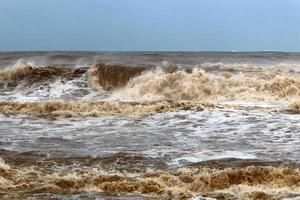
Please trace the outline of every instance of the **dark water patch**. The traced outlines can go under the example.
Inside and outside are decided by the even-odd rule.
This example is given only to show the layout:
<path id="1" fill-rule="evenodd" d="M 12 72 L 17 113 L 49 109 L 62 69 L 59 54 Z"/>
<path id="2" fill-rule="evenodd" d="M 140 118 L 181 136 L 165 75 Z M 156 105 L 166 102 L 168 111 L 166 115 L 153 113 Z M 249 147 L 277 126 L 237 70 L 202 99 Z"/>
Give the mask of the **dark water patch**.
<path id="1" fill-rule="evenodd" d="M 132 172 L 137 172 L 144 171 L 150 168 L 157 169 L 167 169 L 167 165 L 162 158 L 152 158 L 152 157 L 140 154 L 118 153 L 105 156 L 66 156 L 53 156 L 34 151 L 28 152 L 23 152 L 9 151 L 1 148 L 0 153 L 0 157 L 10 164 L 14 166 L 21 167 L 25 167 L 34 166 L 40 168 L 51 170 L 56 169 L 57 166 L 62 166 L 66 168 L 96 167 L 108 170 L 114 170 Z"/>

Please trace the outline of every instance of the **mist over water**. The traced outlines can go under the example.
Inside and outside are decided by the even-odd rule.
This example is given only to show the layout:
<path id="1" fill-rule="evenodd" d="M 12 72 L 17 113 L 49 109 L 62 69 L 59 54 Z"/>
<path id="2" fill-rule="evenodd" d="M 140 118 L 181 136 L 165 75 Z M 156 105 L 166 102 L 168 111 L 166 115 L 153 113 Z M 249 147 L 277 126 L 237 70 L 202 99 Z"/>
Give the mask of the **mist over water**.
<path id="1" fill-rule="evenodd" d="M 0 53 L 0 156 L 3 160 L 0 166 L 2 198 L 13 198 L 62 199 L 66 198 L 83 199 L 119 199 L 116 195 L 122 195 L 122 199 L 186 199 L 208 197 L 216 199 L 269 199 L 294 198 L 300 195 L 300 122 L 299 108 L 300 100 L 300 54 L 294 53 L 261 52 L 255 53 L 215 53 L 207 52 L 195 53 L 124 52 L 120 53 L 98 52 L 17 52 L 15 53 Z"/>

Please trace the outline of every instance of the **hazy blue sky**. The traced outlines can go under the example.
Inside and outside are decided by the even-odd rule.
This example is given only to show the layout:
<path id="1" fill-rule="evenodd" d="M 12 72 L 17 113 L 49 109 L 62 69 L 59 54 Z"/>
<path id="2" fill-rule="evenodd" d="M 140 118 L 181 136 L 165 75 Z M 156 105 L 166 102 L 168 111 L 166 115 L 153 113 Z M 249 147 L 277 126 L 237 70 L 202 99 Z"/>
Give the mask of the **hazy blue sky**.
<path id="1" fill-rule="evenodd" d="M 165 50 L 180 51 L 217 51 L 236 50 L 243 51 L 266 50 L 291 51 L 300 51 L 300 0 L 0 0 L 0 50 L 99 50 L 119 50 L 123 51 L 128 50 L 136 51 L 143 50 L 161 51 Z"/>

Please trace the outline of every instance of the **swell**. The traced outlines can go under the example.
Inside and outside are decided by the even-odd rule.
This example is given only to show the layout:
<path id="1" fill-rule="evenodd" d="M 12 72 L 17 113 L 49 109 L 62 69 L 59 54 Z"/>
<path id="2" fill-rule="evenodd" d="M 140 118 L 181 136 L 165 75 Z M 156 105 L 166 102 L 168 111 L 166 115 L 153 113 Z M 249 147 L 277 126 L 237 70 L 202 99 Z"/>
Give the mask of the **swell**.
<path id="1" fill-rule="evenodd" d="M 112 171 L 107 171 L 94 167 L 74 168 L 70 169 L 57 165 L 55 171 L 45 169 L 41 167 L 32 166 L 28 167 L 6 165 L 3 160 L 0 164 L 0 185 L 1 195 L 8 196 L 14 196 L 14 198 L 24 198 L 33 194 L 45 193 L 60 194 L 76 194 L 86 192 L 100 193 L 111 195 L 140 195 L 148 197 L 156 197 L 162 199 L 186 199 L 198 196 L 214 197 L 220 199 L 278 199 L 300 195 L 300 174 L 299 170 L 285 167 L 255 167 L 255 166 L 237 169 L 226 168 L 221 170 L 204 168 L 199 169 L 189 168 L 182 168 L 175 170 L 156 170 L 154 169 L 140 172 Z"/>
<path id="2" fill-rule="evenodd" d="M 49 116 L 77 117 L 89 116 L 93 116 L 124 115 L 129 116 L 142 115 L 151 113 L 162 112 L 177 110 L 191 110 L 189 109 L 203 110 L 207 108 L 212 108 L 216 106 L 212 104 L 204 102 L 176 102 L 168 101 L 146 102 L 139 103 L 139 102 L 106 101 L 53 101 L 31 102 L 23 103 L 8 101 L 0 101 L 0 112 L 7 114 L 24 114 L 28 115 Z"/>
<path id="3" fill-rule="evenodd" d="M 200 69 L 201 68 L 207 71 L 220 71 L 241 72 L 257 72 L 267 70 L 280 70 L 285 72 L 294 73 L 299 73 L 299 63 L 275 63 L 263 65 L 264 64 L 254 63 L 230 63 L 216 62 L 214 63 L 203 63 L 198 65 Z"/>

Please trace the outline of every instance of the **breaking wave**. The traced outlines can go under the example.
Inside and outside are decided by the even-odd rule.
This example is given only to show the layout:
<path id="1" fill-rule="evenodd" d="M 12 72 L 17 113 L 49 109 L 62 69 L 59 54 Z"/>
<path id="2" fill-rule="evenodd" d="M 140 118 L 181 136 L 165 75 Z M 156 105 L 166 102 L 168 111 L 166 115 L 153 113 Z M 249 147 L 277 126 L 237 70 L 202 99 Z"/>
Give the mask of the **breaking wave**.
<path id="1" fill-rule="evenodd" d="M 142 100 L 148 99 L 155 100 L 188 100 L 192 101 L 201 100 L 235 100 L 258 101 L 270 100 L 279 101 L 283 100 L 290 101 L 299 97 L 300 85 L 300 76 L 292 76 L 279 71 L 267 71 L 252 73 L 245 73 L 233 74 L 229 72 L 223 72 L 216 74 L 208 73 L 195 67 L 192 71 L 179 70 L 172 73 L 167 73 L 161 70 L 153 70 L 142 74 L 142 75 L 132 78 L 124 88 L 113 92 L 113 96 L 121 99 Z"/>
<path id="2" fill-rule="evenodd" d="M 200 169 L 187 168 L 183 168 L 172 171 L 160 170 L 148 170 L 143 172 L 109 171 L 102 170 L 98 168 L 89 167 L 68 169 L 64 170 L 63 166 L 58 170 L 54 171 L 47 169 L 36 167 L 9 166 L 2 161 L 0 165 L 0 183 L 1 193 L 7 196 L 12 195 L 16 198 L 26 197 L 26 195 L 42 193 L 63 194 L 73 194 L 85 192 L 101 193 L 113 195 L 123 194 L 124 195 L 140 195 L 148 197 L 152 197 L 174 199 L 188 199 L 199 195 L 209 197 L 228 199 L 277 199 L 285 197 L 292 197 L 300 194 L 300 173 L 297 169 L 287 168 L 263 167 L 250 167 L 238 169 L 224 169 L 220 170 L 204 168 Z"/>
<path id="3" fill-rule="evenodd" d="M 76 69 L 66 68 L 60 68 L 48 66 L 34 66 L 30 64 L 26 63 L 28 64 L 18 64 L 13 66 L 13 67 L 2 70 L 0 70 L 0 81 L 3 82 L 5 81 L 9 83 L 17 83 L 24 80 L 29 83 L 28 84 L 28 85 L 35 82 L 40 82 L 48 80 L 59 77 L 64 77 L 70 79 L 72 79 L 81 75 L 87 71 L 87 68 L 82 67 L 74 68 Z"/>
<path id="4" fill-rule="evenodd" d="M 139 75 L 144 71 L 153 68 L 153 66 L 134 67 L 130 67 L 121 65 L 103 64 L 96 64 L 96 65 L 92 67 L 89 71 L 89 80 L 92 86 L 95 88 L 102 90 L 111 90 L 119 87 L 123 87 L 129 80 L 135 76 Z"/>
<path id="5" fill-rule="evenodd" d="M 92 66 L 84 66 L 73 68 L 60 68 L 49 66 L 33 66 L 29 63 L 17 65 L 0 71 L 0 92 L 9 90 L 11 94 L 19 97 L 4 95 L 1 104 L 1 112 L 13 114 L 34 114 L 43 115 L 51 114 L 61 116 L 99 116 L 107 114 L 116 114 L 137 113 L 140 108 L 140 113 L 165 111 L 171 109 L 185 109 L 189 107 L 199 108 L 199 102 L 210 102 L 217 104 L 221 101 L 243 101 L 252 102 L 267 101 L 289 103 L 299 101 L 300 89 L 300 76 L 279 70 L 268 70 L 231 72 L 227 71 L 208 72 L 200 68 L 183 68 L 179 66 L 172 66 L 157 67 L 150 65 L 136 67 L 121 65 L 100 63 Z M 8 102 L 12 100 L 26 100 L 30 96 L 29 100 L 39 101 L 34 103 L 26 103 Z M 78 100 L 84 97 L 84 101 L 65 102 L 71 100 Z M 134 106 L 129 103 L 120 103 L 124 101 L 136 102 Z M 99 104 L 99 100 L 108 102 Z M 115 104 L 122 106 L 117 109 Z M 166 108 L 160 109 L 161 105 Z"/>

